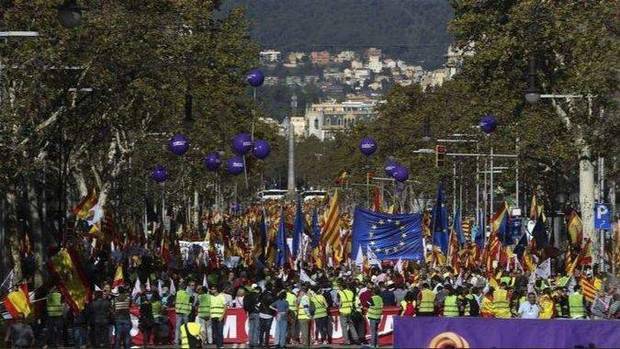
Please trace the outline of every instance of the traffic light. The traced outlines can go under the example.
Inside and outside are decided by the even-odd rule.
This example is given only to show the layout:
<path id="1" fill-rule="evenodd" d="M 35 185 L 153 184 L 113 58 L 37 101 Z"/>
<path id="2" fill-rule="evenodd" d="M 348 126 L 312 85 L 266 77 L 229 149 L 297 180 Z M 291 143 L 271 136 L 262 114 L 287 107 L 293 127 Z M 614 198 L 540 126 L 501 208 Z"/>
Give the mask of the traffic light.
<path id="1" fill-rule="evenodd" d="M 436 167 L 443 167 L 445 163 L 446 149 L 447 148 L 443 145 L 436 145 L 435 151 L 436 155 Z"/>

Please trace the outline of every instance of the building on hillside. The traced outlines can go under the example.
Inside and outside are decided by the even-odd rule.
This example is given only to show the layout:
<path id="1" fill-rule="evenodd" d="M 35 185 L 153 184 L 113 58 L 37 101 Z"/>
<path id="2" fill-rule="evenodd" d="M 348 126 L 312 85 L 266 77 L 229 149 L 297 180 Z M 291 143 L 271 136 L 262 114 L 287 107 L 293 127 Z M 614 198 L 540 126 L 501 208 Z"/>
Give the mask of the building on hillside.
<path id="1" fill-rule="evenodd" d="M 363 62 L 357 60 L 353 60 L 352 62 L 351 60 L 351 69 L 353 70 L 358 69 L 362 69 L 364 66 Z"/>
<path id="2" fill-rule="evenodd" d="M 279 129 L 280 125 L 276 120 L 270 117 L 259 117 L 259 121 L 264 123 L 276 129 Z"/>
<path id="3" fill-rule="evenodd" d="M 295 136 L 297 141 L 299 141 L 299 138 L 307 136 L 306 135 L 306 121 L 305 117 L 301 116 L 293 116 L 291 117 L 290 118 L 290 123 L 293 127 Z"/>
<path id="4" fill-rule="evenodd" d="M 369 58 L 372 56 L 377 56 L 381 57 L 382 55 L 382 50 L 377 48 L 369 48 L 365 50 L 365 57 Z"/>
<path id="5" fill-rule="evenodd" d="M 302 52 L 290 52 L 287 56 L 287 62 L 290 64 L 298 64 L 302 63 L 303 60 L 306 55 L 306 53 Z"/>
<path id="6" fill-rule="evenodd" d="M 368 69 L 369 69 L 375 73 L 379 73 L 382 71 L 383 67 L 383 63 L 380 56 L 370 56 L 369 59 L 368 65 Z"/>
<path id="7" fill-rule="evenodd" d="M 267 86 L 274 86 L 279 84 L 280 80 L 280 78 L 276 76 L 266 76 L 265 79 L 264 84 Z"/>
<path id="8" fill-rule="evenodd" d="M 327 51 L 312 51 L 310 55 L 311 60 L 312 64 L 321 65 L 328 65 L 330 62 L 330 53 Z"/>
<path id="9" fill-rule="evenodd" d="M 286 81 L 286 85 L 290 87 L 298 86 L 302 86 L 303 85 L 303 81 L 301 77 L 299 76 L 287 76 L 285 80 Z"/>
<path id="10" fill-rule="evenodd" d="M 267 51 L 263 51 L 259 52 L 259 56 L 261 64 L 266 64 L 264 65 L 280 63 L 281 59 L 281 53 L 280 51 L 270 50 L 265 50 Z"/>
<path id="11" fill-rule="evenodd" d="M 356 100 L 350 100 L 340 103 L 333 100 L 312 104 L 306 108 L 305 115 L 306 134 L 309 136 L 315 136 L 321 140 L 332 139 L 335 133 L 343 131 L 351 127 L 356 123 L 370 120 L 376 117 L 376 101 L 369 99 L 360 99 Z"/>
<path id="12" fill-rule="evenodd" d="M 338 63 L 342 63 L 351 61 L 356 60 L 357 56 L 356 52 L 352 51 L 343 51 L 341 52 L 335 56 L 334 61 Z"/>

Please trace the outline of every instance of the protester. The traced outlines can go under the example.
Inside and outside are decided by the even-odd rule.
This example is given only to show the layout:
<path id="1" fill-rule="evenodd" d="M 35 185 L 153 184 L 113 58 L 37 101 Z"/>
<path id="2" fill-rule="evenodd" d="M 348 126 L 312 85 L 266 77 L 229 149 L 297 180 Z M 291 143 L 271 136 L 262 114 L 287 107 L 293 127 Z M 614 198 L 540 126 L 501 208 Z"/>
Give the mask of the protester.
<path id="1" fill-rule="evenodd" d="M 9 348 L 19 349 L 23 349 L 30 348 L 34 343 L 34 334 L 32 329 L 30 325 L 26 323 L 25 318 L 23 314 L 19 314 L 16 319 L 15 323 L 11 324 L 6 334 L 5 339 L 5 343 L 11 347 Z"/>
<path id="2" fill-rule="evenodd" d="M 383 310 L 383 301 L 381 297 L 380 298 L 381 291 L 378 287 L 374 289 L 374 294 L 371 298 L 368 304 L 368 318 L 371 336 L 371 344 L 375 349 L 378 345 L 378 338 L 379 324 Z"/>
<path id="3" fill-rule="evenodd" d="M 527 297 L 527 302 L 523 302 L 520 306 L 518 312 L 520 318 L 525 319 L 539 319 L 540 308 L 536 301 L 536 293 L 530 292 Z"/>
<path id="4" fill-rule="evenodd" d="M 130 334 L 131 324 L 131 320 L 129 310 L 131 305 L 131 301 L 129 296 L 124 288 L 119 288 L 119 294 L 113 302 L 114 312 L 115 334 L 115 349 L 119 349 L 122 345 L 124 349 L 131 349 L 131 338 Z"/>
<path id="5" fill-rule="evenodd" d="M 221 292 L 221 288 L 215 286 L 211 286 L 210 291 L 211 291 L 210 306 L 210 316 L 212 328 L 213 341 L 217 348 L 223 348 L 223 323 L 226 312 L 226 301 L 224 296 Z"/>
<path id="6" fill-rule="evenodd" d="M 287 343 L 287 332 L 289 304 L 286 300 L 286 296 L 287 294 L 285 290 L 282 290 L 278 295 L 278 299 L 271 304 L 270 307 L 276 314 L 276 331 L 275 335 L 276 339 L 275 342 L 276 348 L 284 348 Z"/>

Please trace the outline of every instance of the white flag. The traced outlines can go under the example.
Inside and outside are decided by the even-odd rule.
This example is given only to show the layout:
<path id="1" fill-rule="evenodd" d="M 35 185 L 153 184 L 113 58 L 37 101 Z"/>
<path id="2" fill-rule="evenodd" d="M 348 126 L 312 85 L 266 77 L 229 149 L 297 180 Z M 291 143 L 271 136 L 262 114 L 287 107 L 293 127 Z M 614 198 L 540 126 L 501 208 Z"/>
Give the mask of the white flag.
<path id="1" fill-rule="evenodd" d="M 141 293 L 141 283 L 139 277 L 136 280 L 133 291 L 132 290 L 131 296 L 134 297 L 137 295 Z"/>
<path id="2" fill-rule="evenodd" d="M 150 279 L 151 278 L 147 278 L 146 284 L 145 286 L 145 290 L 149 291 L 151 290 Z"/>
<path id="3" fill-rule="evenodd" d="M 207 277 L 205 273 L 203 277 L 203 281 L 202 285 L 206 288 L 208 288 L 208 286 Z"/>
<path id="4" fill-rule="evenodd" d="M 253 235 L 252 229 L 251 226 L 248 229 L 248 243 L 250 248 L 252 249 L 254 248 Z"/>
<path id="5" fill-rule="evenodd" d="M 551 276 L 551 262 L 550 258 L 548 258 L 540 264 L 538 265 L 536 270 L 535 273 L 542 278 L 547 279 Z"/>
<path id="6" fill-rule="evenodd" d="M 358 249 L 355 260 L 355 264 L 359 267 L 363 266 L 364 260 L 364 256 L 362 248 L 360 243 Z"/>
<path id="7" fill-rule="evenodd" d="M 158 281 L 157 279 L 157 292 L 161 298 L 162 293 L 164 293 L 164 283 L 163 283 L 160 278 Z"/>
<path id="8" fill-rule="evenodd" d="M 394 270 L 398 272 L 399 272 L 399 274 L 403 275 L 403 263 L 401 258 L 399 258 L 395 266 Z"/>
<path id="9" fill-rule="evenodd" d="M 305 271 L 306 270 L 301 269 L 300 274 L 300 280 L 303 282 L 307 282 L 311 284 L 313 286 L 317 283 L 309 277 Z"/>
<path id="10" fill-rule="evenodd" d="M 170 295 L 174 295 L 176 294 L 176 290 L 173 279 L 170 279 L 170 287 L 169 292 L 170 290 Z"/>

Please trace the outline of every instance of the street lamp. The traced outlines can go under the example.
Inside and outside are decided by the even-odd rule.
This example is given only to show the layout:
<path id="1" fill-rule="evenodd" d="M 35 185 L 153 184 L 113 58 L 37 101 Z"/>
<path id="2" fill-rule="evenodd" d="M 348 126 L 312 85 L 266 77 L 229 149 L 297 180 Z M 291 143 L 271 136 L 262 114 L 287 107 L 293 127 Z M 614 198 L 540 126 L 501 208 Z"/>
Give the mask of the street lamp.
<path id="1" fill-rule="evenodd" d="M 531 104 L 535 104 L 540 100 L 541 96 L 540 92 L 536 89 L 536 77 L 535 79 L 536 64 L 533 57 L 529 59 L 528 63 L 527 86 L 525 97 L 526 101 Z"/>
<path id="2" fill-rule="evenodd" d="M 75 0 L 65 0 L 65 2 L 57 7 L 58 13 L 58 18 L 60 22 L 64 27 L 69 28 L 75 28 L 81 24 L 82 10 L 77 4 Z"/>

